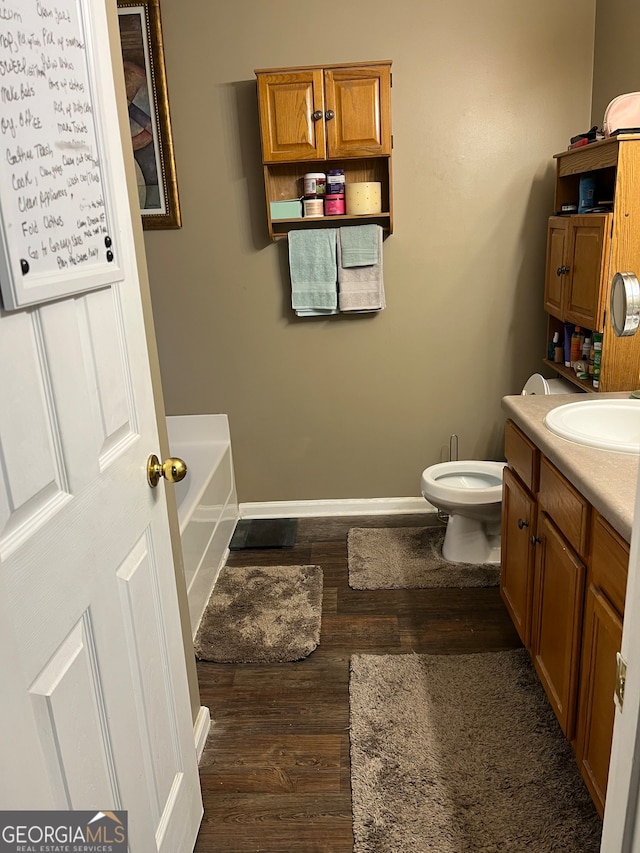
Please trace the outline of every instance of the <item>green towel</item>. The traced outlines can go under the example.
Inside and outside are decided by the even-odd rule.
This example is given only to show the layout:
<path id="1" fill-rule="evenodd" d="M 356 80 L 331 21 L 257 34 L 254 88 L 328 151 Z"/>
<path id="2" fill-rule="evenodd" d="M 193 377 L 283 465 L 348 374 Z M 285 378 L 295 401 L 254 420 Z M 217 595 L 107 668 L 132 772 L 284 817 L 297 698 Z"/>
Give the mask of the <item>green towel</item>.
<path id="1" fill-rule="evenodd" d="M 379 261 L 379 242 L 378 238 L 379 226 L 375 224 L 367 224 L 369 225 L 349 226 L 340 228 L 341 264 L 342 268 L 376 265 Z"/>
<path id="2" fill-rule="evenodd" d="M 323 229 L 295 230 L 289 231 L 288 238 L 289 261 L 292 290 L 292 307 L 296 310 L 307 312 L 316 310 L 323 313 L 337 309 L 337 269 L 336 246 L 336 229 L 331 228 Z"/>

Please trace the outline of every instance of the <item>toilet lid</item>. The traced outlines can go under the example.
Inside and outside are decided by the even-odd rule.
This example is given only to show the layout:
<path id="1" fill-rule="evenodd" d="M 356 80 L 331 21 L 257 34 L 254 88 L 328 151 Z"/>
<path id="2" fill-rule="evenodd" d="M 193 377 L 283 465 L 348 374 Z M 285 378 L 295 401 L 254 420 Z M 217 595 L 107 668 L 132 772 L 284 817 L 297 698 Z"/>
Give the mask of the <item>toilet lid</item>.
<path id="1" fill-rule="evenodd" d="M 550 393 L 547 380 L 540 374 L 536 373 L 529 377 L 522 391 L 522 395 L 547 395 Z"/>

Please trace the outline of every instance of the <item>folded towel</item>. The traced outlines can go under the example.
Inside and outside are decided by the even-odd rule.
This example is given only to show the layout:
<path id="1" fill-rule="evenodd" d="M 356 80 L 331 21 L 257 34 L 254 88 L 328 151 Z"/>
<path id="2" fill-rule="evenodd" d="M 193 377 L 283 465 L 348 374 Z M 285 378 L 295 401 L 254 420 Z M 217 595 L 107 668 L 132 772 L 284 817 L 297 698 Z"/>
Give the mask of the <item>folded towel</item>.
<path id="1" fill-rule="evenodd" d="M 289 231 L 288 238 L 289 261 L 292 291 L 292 307 L 303 316 L 315 313 L 335 313 L 337 309 L 337 270 L 336 247 L 336 228 L 293 230 Z"/>
<path id="2" fill-rule="evenodd" d="M 358 266 L 370 266 L 379 262 L 379 248 L 378 233 L 381 227 L 372 223 L 367 225 L 349 226 L 340 229 L 341 254 L 341 263 L 344 268 Z"/>
<path id="3" fill-rule="evenodd" d="M 383 263 L 382 254 L 383 232 L 381 227 L 373 225 L 377 229 L 376 240 L 378 262 L 372 265 L 344 268 L 341 262 L 341 255 L 342 229 L 338 229 L 337 239 L 338 243 L 338 264 L 339 306 L 341 312 L 368 312 L 382 310 L 386 305 L 383 282 Z"/>

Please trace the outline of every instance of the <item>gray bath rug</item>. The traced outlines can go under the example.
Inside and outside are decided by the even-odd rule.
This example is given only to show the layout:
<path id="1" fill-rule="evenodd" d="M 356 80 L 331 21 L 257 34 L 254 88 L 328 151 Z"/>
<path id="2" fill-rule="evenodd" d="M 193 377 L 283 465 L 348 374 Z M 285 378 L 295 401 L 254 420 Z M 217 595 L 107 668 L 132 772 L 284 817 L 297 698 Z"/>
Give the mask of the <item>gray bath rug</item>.
<path id="1" fill-rule="evenodd" d="M 225 663 L 273 663 L 299 660 L 309 655 L 318 645 L 320 638 L 323 576 L 322 569 L 316 566 L 235 567 L 223 567 L 208 603 L 194 642 L 197 659 Z"/>
<path id="2" fill-rule="evenodd" d="M 563 735 L 525 650 L 469 655 L 354 655 L 351 659 L 350 692 L 351 772 L 355 853 L 536 853 L 596 853 L 600 848 L 601 822 L 578 771 L 572 748 Z"/>
<path id="3" fill-rule="evenodd" d="M 455 563 L 445 560 L 442 555 L 442 548 L 446 527 L 432 527 L 386 528 L 350 528 L 348 536 L 349 585 L 355 589 L 384 589 L 450 587 L 486 587 L 499 585 L 500 569 L 499 565 Z"/>

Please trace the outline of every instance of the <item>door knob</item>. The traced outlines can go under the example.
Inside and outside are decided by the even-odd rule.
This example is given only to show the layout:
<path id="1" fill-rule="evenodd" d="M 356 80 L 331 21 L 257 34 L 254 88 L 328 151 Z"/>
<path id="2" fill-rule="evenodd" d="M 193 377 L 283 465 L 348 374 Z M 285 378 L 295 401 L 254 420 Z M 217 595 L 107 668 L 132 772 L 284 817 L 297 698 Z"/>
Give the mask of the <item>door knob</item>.
<path id="1" fill-rule="evenodd" d="M 187 465 L 181 458 L 168 458 L 161 464 L 156 454 L 151 454 L 147 461 L 147 477 L 148 483 L 151 488 L 156 488 L 161 477 L 164 477 L 167 481 L 175 483 L 181 481 L 187 475 Z"/>

